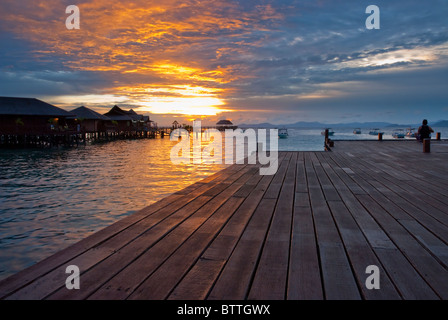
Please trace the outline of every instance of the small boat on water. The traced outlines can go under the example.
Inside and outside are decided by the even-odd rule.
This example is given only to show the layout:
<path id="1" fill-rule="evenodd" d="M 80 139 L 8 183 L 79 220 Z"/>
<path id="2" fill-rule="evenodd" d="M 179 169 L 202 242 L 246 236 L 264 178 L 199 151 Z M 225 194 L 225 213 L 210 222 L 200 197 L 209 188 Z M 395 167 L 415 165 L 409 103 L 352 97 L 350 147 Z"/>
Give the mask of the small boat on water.
<path id="1" fill-rule="evenodd" d="M 361 134 L 362 133 L 360 128 L 356 128 L 353 130 L 353 134 Z"/>
<path id="2" fill-rule="evenodd" d="M 286 128 L 282 128 L 278 130 L 278 136 L 280 139 L 284 139 L 288 137 L 288 132 Z"/>
<path id="3" fill-rule="evenodd" d="M 379 133 L 384 134 L 384 132 L 381 132 L 380 129 L 376 128 L 374 129 L 372 129 L 369 133 L 369 135 L 378 135 Z"/>
<path id="4" fill-rule="evenodd" d="M 405 134 L 403 129 L 396 129 L 392 136 L 397 139 L 401 139 L 405 138 Z"/>
<path id="5" fill-rule="evenodd" d="M 323 135 L 325 135 L 325 131 L 328 129 L 328 136 L 332 136 L 334 135 L 334 131 L 330 128 L 327 128 L 325 130 L 320 133 Z"/>
<path id="6" fill-rule="evenodd" d="M 407 130 L 406 137 L 409 138 L 416 138 L 416 133 L 414 132 L 415 128 L 407 128 Z"/>

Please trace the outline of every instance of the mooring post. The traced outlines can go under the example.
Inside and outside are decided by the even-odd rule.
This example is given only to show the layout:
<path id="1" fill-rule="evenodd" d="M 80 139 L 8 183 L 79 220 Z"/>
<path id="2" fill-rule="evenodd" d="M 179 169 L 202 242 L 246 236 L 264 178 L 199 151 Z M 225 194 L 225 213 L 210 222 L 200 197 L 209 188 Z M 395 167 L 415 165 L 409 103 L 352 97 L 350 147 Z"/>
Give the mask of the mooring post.
<path id="1" fill-rule="evenodd" d="M 430 153 L 430 145 L 431 139 L 429 138 L 425 138 L 423 141 L 423 152 L 426 153 Z"/>
<path id="2" fill-rule="evenodd" d="M 439 141 L 441 140 L 441 134 L 442 133 L 438 132 L 436 134 L 436 140 Z"/>
<path id="3" fill-rule="evenodd" d="M 383 139 L 383 133 L 381 132 L 379 133 L 378 134 L 378 141 L 382 141 Z"/>

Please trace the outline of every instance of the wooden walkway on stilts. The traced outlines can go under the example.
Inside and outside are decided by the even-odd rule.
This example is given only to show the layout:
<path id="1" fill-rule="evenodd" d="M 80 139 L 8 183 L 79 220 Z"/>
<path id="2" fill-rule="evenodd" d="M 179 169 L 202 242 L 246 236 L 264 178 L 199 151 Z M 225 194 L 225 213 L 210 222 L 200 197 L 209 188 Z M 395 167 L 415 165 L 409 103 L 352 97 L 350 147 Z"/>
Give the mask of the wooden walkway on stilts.
<path id="1" fill-rule="evenodd" d="M 234 165 L 165 198 L 26 269 L 0 282 L 0 298 L 9 299 L 265 299 L 448 299 L 448 141 L 432 142 L 431 153 L 423 153 L 421 144 L 415 141 L 336 141 L 332 152 L 280 152 L 278 173 L 271 176 L 259 176 L 259 165 Z M 68 290 L 65 285 L 68 265 L 77 265 L 81 272 L 79 290 Z M 366 268 L 371 265 L 379 267 L 380 289 L 368 289 Z"/>

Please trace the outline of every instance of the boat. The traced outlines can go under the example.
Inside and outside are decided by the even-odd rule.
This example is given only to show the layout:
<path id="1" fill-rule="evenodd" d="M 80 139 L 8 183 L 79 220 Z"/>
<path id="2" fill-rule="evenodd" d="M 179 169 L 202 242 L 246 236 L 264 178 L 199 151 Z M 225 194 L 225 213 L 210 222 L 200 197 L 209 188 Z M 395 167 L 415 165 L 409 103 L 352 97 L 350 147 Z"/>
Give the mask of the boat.
<path id="1" fill-rule="evenodd" d="M 400 139 L 401 139 L 405 138 L 405 134 L 403 129 L 396 129 L 394 133 L 392 134 L 393 138 Z"/>
<path id="2" fill-rule="evenodd" d="M 332 136 L 334 135 L 334 131 L 330 128 L 327 128 L 325 130 L 320 133 L 323 135 L 325 135 L 325 131 L 328 129 L 328 136 Z"/>
<path id="3" fill-rule="evenodd" d="M 369 135 L 377 135 L 381 133 L 382 134 L 384 134 L 384 132 L 381 132 L 380 129 L 376 128 L 374 129 L 372 129 L 369 133 Z"/>
<path id="4" fill-rule="evenodd" d="M 361 129 L 360 128 L 356 128 L 353 130 L 353 134 L 361 134 Z"/>
<path id="5" fill-rule="evenodd" d="M 414 132 L 415 128 L 407 128 L 407 130 L 406 137 L 409 138 L 416 138 L 416 133 Z"/>
<path id="6" fill-rule="evenodd" d="M 288 132 L 286 128 L 282 128 L 278 130 L 278 136 L 280 139 L 284 139 L 288 137 Z"/>

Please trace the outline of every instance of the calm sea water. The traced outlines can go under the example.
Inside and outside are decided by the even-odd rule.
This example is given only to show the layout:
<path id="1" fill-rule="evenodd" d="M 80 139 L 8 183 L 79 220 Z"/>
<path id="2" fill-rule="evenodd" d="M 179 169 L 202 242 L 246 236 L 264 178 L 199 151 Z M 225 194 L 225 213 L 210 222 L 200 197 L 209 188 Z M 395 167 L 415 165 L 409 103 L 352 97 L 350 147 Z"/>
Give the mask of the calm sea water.
<path id="1" fill-rule="evenodd" d="M 98 230 L 158 200 L 224 168 L 225 164 L 173 165 L 170 160 L 170 150 L 175 143 L 166 138 L 125 141 L 118 141 L 69 149 L 37 150 L 0 150 L 0 279 L 5 277 L 35 263 Z"/>
<path id="2" fill-rule="evenodd" d="M 170 150 L 176 143 L 166 138 L 114 142 L 95 144 L 68 149 L 0 150 L 0 279 L 19 271 L 66 247 L 71 244 L 156 201 L 226 167 L 226 164 L 194 164 L 174 165 L 170 160 Z M 279 139 L 279 151 L 322 151 L 324 138 L 321 134 L 322 129 L 289 129 L 289 139 Z M 365 133 L 356 136 L 352 132 L 353 128 L 337 129 L 333 139 L 377 139 Z M 392 129 L 385 129 L 385 139 L 392 138 Z M 442 132 L 442 137 L 447 137 L 447 131 L 437 130 Z"/>

